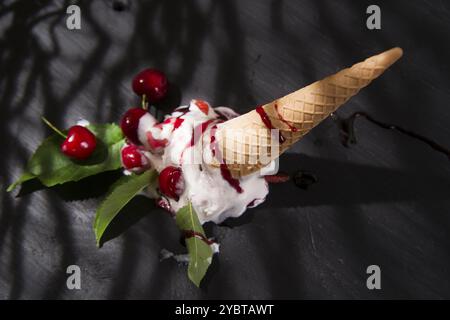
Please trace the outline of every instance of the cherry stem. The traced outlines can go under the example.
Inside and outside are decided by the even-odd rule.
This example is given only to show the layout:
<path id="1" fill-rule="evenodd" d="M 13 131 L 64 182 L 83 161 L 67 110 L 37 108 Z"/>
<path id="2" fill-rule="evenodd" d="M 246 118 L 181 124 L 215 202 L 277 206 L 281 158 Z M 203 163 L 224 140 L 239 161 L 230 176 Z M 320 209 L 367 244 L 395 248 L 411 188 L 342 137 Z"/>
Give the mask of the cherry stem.
<path id="1" fill-rule="evenodd" d="M 66 135 L 52 124 L 44 117 L 41 117 L 42 121 L 48 126 L 55 132 L 59 135 L 64 138 L 67 138 L 67 135 Z"/>
<path id="2" fill-rule="evenodd" d="M 147 110 L 148 110 L 148 103 L 147 98 L 145 94 L 143 94 L 142 97 L 141 106 L 142 104 L 142 109 Z"/>

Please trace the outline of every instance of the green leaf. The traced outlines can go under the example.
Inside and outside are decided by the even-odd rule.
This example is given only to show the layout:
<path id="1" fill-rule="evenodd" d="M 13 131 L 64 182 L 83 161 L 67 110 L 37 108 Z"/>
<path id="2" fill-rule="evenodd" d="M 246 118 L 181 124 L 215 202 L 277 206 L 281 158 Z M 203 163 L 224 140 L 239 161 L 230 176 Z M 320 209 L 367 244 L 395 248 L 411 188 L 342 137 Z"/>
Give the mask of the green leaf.
<path id="1" fill-rule="evenodd" d="M 44 140 L 33 155 L 28 164 L 26 172 L 19 180 L 12 184 L 8 189 L 10 191 L 23 182 L 32 179 L 33 176 L 39 179 L 45 186 L 49 187 L 71 181 L 78 181 L 86 177 L 107 171 L 115 170 L 121 167 L 120 155 L 120 151 L 124 143 L 124 137 L 119 126 L 112 124 L 100 124 L 98 125 L 89 125 L 87 128 L 96 136 L 97 142 L 97 146 L 93 154 L 87 160 L 74 160 L 64 155 L 60 150 L 60 146 L 63 140 L 61 136 L 54 134 Z"/>
<path id="2" fill-rule="evenodd" d="M 195 235 L 186 239 L 186 245 L 189 255 L 188 277 L 198 288 L 201 281 L 204 277 L 211 263 L 213 253 L 210 245 Z M 194 210 L 190 202 L 186 206 L 178 210 L 176 217 L 176 221 L 178 228 L 184 232 L 190 233 L 192 231 L 205 237 L 206 237 L 203 229 L 199 221 L 197 214 Z"/>
<path id="3" fill-rule="evenodd" d="M 155 170 L 149 170 L 139 175 L 134 174 L 129 176 L 123 176 L 111 187 L 108 195 L 97 209 L 94 224 L 94 230 L 98 247 L 101 242 L 100 242 L 103 235 L 108 226 L 124 206 L 135 196 L 146 187 L 151 184 L 156 183 L 157 174 Z"/>
<path id="4" fill-rule="evenodd" d="M 37 177 L 36 176 L 28 172 L 24 172 L 19 178 L 18 180 L 13 183 L 7 188 L 7 192 L 11 192 L 12 191 L 19 185 L 25 182 L 33 179 Z"/>

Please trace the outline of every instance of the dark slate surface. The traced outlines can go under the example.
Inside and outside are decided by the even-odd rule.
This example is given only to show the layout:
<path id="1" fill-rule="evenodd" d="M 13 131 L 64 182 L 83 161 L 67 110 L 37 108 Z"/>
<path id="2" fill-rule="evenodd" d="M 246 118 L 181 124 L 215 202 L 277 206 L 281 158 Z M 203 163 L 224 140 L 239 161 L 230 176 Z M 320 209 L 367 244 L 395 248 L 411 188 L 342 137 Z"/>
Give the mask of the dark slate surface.
<path id="1" fill-rule="evenodd" d="M 406 55 L 400 62 L 338 112 L 342 118 L 356 111 L 366 111 L 379 120 L 399 125 L 448 145 L 450 134 L 450 41 L 450 4 L 446 1 L 375 1 L 382 7 L 382 30 L 370 31 L 365 28 L 366 7 L 374 1 L 134 1 L 122 11 L 113 10 L 111 1 L 79 1 L 82 11 L 82 31 L 68 31 L 65 26 L 65 9 L 70 1 L 3 1 L 0 5 L 0 137 L 1 141 L 0 298 L 62 298 L 66 299 L 121 298 L 326 298 L 450 298 L 449 210 L 450 172 L 449 159 L 421 142 L 391 131 L 382 129 L 362 119 L 356 121 L 357 144 L 347 149 L 340 143 L 338 126 L 328 118 L 281 159 L 282 170 L 291 173 L 299 169 L 312 171 L 319 180 L 306 191 L 290 183 L 272 186 L 267 202 L 232 223 L 234 227 L 208 226 L 208 232 L 219 240 L 222 249 L 200 290 L 187 281 L 186 268 L 168 260 L 160 263 L 157 255 L 162 248 L 182 253 L 177 229 L 172 220 L 149 200 L 137 197 L 108 234 L 111 239 L 100 249 L 96 248 L 92 225 L 94 212 L 100 195 L 117 176 L 106 174 L 97 188 L 93 180 L 45 190 L 30 185 L 19 199 L 5 192 L 6 186 L 19 176 L 32 152 L 49 132 L 39 119 L 42 114 L 61 127 L 66 127 L 81 117 L 98 122 L 117 121 L 125 109 L 139 102 L 130 89 L 130 78 L 143 67 L 152 66 L 165 70 L 173 84 L 170 105 L 185 103 L 195 97 L 206 99 L 214 105 L 230 105 L 242 112 L 296 89 L 373 54 L 394 46 L 403 46 Z M 370 291 L 365 287 L 367 265 L 378 264 L 382 271 L 382 291 Z M 82 290 L 69 291 L 66 287 L 66 266 L 78 264 L 82 270 Z"/>

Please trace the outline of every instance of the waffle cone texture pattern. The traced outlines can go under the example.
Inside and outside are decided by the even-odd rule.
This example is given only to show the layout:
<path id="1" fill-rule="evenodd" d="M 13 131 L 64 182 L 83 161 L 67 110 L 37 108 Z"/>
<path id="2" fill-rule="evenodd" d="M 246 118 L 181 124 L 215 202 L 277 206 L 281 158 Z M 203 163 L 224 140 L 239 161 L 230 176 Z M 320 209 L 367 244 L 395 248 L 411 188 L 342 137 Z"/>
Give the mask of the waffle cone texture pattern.
<path id="1" fill-rule="evenodd" d="M 245 114 L 219 125 L 216 135 L 219 149 L 221 153 L 221 158 L 213 162 L 213 166 L 218 166 L 220 161 L 224 162 L 234 177 L 241 177 L 255 172 L 267 165 L 269 161 L 275 159 L 343 104 L 382 74 L 404 54 L 401 48 L 394 48 L 365 60 L 326 78 L 271 102 Z M 283 141 L 280 140 L 277 146 L 273 143 L 274 136 L 269 128 L 278 129 Z"/>

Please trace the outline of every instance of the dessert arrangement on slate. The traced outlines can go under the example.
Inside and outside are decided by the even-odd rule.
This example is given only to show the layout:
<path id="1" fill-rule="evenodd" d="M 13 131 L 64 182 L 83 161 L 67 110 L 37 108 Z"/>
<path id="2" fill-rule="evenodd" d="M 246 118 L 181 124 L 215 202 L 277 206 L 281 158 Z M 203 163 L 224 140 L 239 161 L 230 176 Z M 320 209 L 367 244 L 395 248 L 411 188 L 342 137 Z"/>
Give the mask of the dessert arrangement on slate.
<path id="1" fill-rule="evenodd" d="M 163 72 L 153 69 L 147 69 L 139 73 L 132 81 L 132 89 L 141 99 L 141 106 L 128 109 L 119 124 L 93 124 L 83 120 L 66 130 L 60 130 L 46 119 L 41 118 L 55 133 L 43 141 L 32 156 L 23 175 L 7 189 L 11 191 L 24 182 L 37 179 L 46 187 L 75 181 L 104 172 L 122 169 L 124 174 L 111 186 L 108 194 L 98 207 L 94 223 L 94 230 L 98 246 L 102 245 L 102 236 L 112 221 L 132 198 L 139 194 L 154 198 L 157 205 L 165 209 L 175 221 L 183 235 L 188 253 L 188 277 L 195 285 L 199 286 L 211 263 L 213 255 L 219 252 L 219 244 L 207 236 L 202 226 L 206 222 L 222 223 L 227 218 L 241 216 L 246 210 L 264 202 L 269 192 L 269 183 L 285 182 L 289 178 L 267 170 L 279 156 L 343 104 L 378 77 L 404 54 L 400 48 L 394 48 L 365 60 L 326 78 L 255 109 L 241 116 L 228 107 L 213 107 L 205 101 L 193 98 L 188 105 L 178 107 L 161 121 L 149 112 L 149 107 L 165 98 L 168 91 L 168 80 Z"/>

